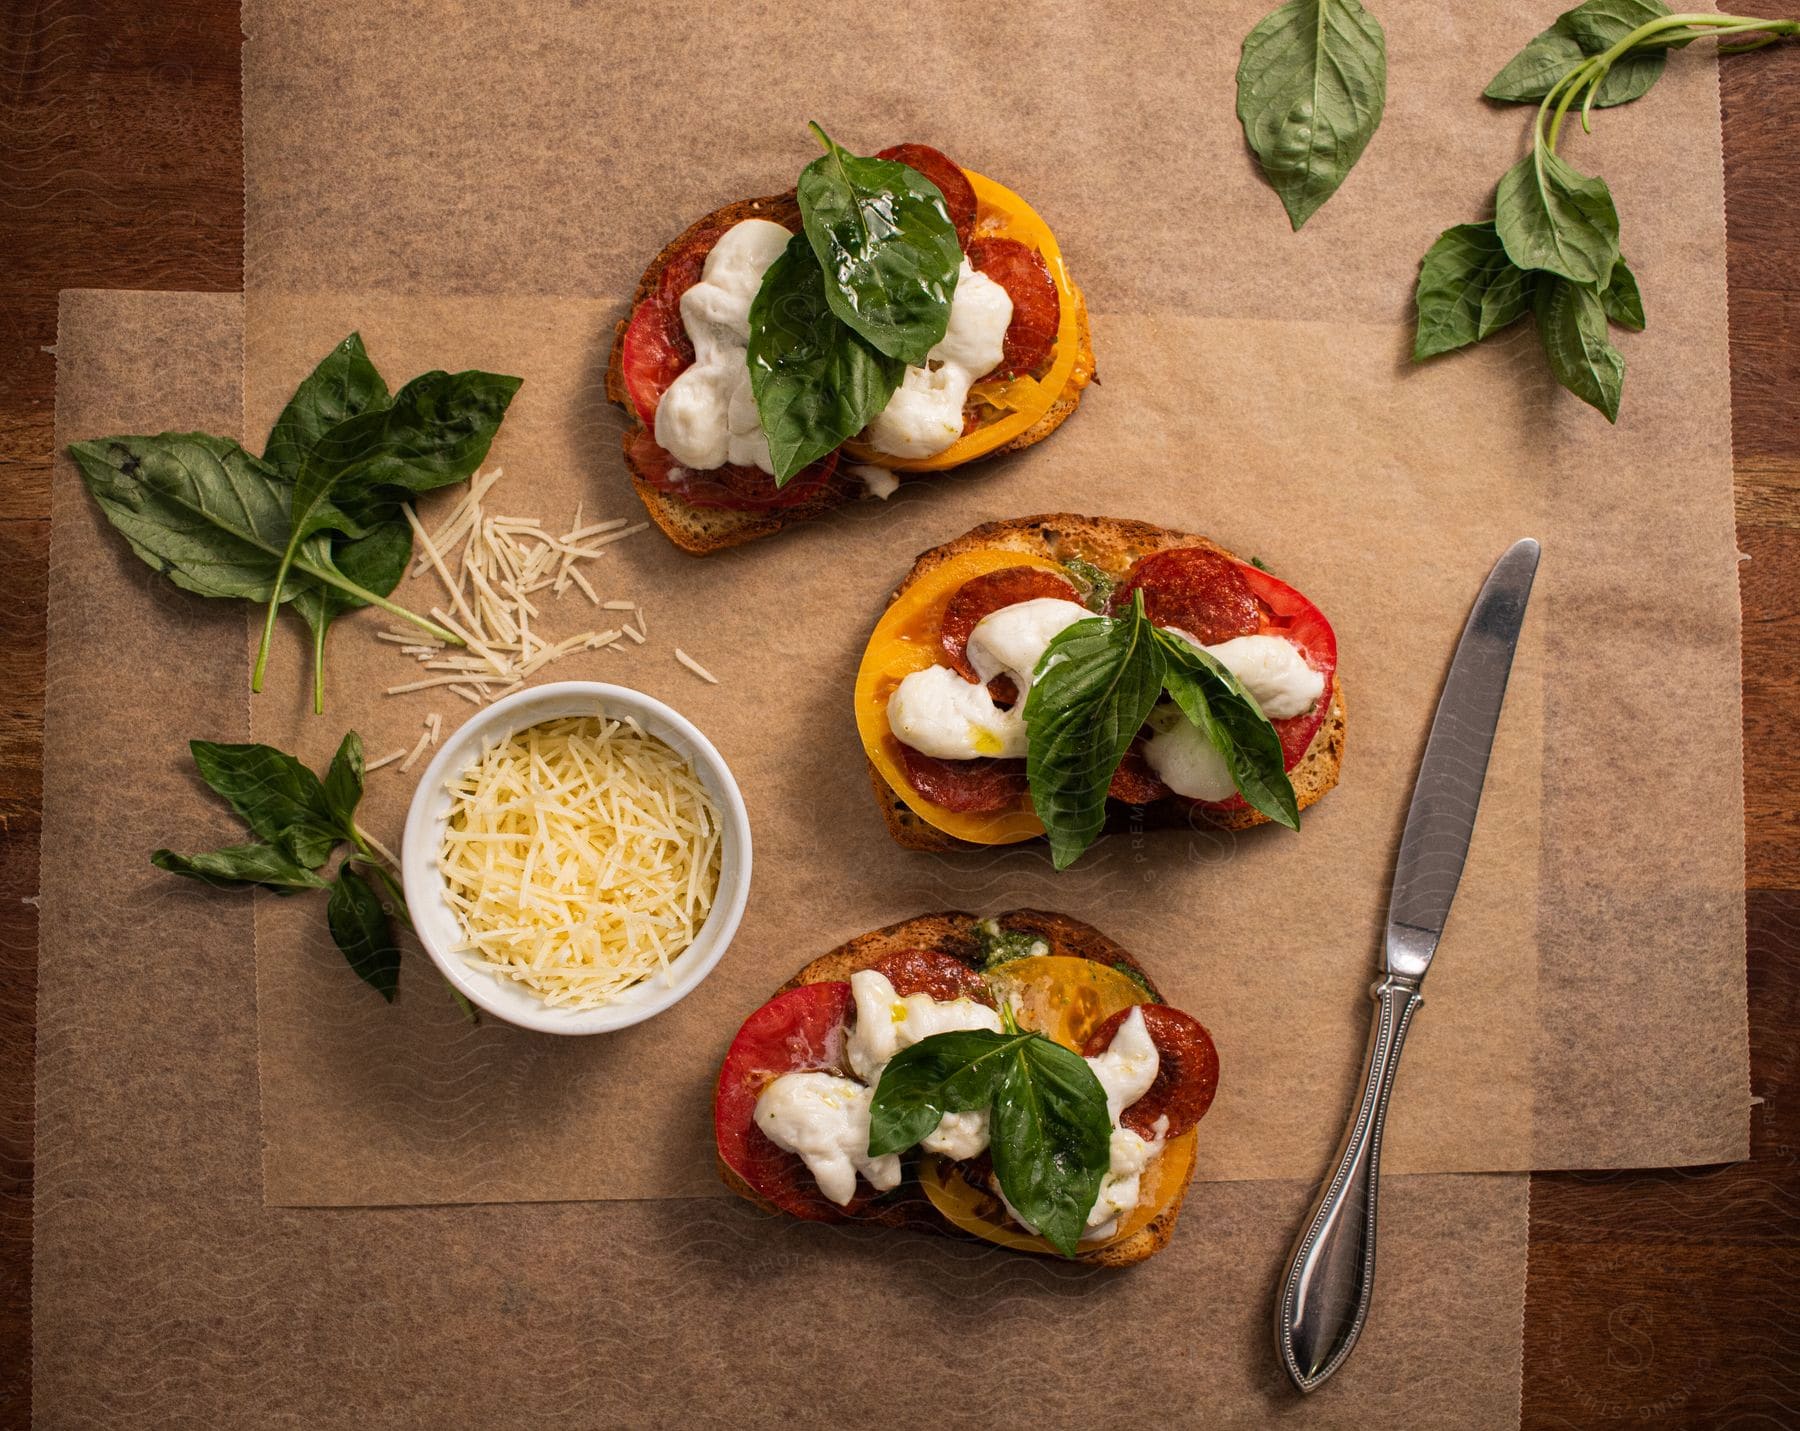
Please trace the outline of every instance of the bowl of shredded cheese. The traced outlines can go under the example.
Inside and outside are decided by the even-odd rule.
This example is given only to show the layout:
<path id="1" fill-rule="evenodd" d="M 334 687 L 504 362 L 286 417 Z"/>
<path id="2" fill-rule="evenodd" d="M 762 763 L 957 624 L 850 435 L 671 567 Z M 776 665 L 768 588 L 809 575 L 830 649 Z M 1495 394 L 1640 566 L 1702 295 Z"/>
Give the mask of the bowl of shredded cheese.
<path id="1" fill-rule="evenodd" d="M 484 709 L 449 737 L 421 778 L 409 811 L 401 859 L 408 909 L 422 944 L 448 980 L 478 1007 L 513 1024 L 563 1035 L 607 1032 L 639 1023 L 678 1002 L 714 969 L 740 923 L 751 880 L 751 842 L 747 815 L 735 779 L 711 742 L 675 710 L 635 690 L 603 683 L 564 682 L 519 692 Z"/>

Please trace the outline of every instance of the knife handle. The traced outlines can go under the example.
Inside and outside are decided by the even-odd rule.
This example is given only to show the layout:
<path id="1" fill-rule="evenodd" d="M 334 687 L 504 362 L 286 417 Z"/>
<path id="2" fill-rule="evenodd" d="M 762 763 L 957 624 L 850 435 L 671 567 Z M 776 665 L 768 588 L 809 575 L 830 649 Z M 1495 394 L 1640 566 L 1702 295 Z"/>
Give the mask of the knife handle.
<path id="1" fill-rule="evenodd" d="M 1335 1372 L 1351 1352 L 1366 1320 L 1372 1294 L 1376 1248 L 1377 1191 L 1382 1130 L 1404 1040 L 1413 1015 L 1423 1002 L 1417 981 L 1390 973 L 1371 987 L 1375 1010 L 1360 1101 L 1339 1148 L 1334 1171 L 1313 1204 L 1292 1254 L 1276 1305 L 1276 1345 L 1288 1375 L 1302 1392 L 1311 1392 Z"/>

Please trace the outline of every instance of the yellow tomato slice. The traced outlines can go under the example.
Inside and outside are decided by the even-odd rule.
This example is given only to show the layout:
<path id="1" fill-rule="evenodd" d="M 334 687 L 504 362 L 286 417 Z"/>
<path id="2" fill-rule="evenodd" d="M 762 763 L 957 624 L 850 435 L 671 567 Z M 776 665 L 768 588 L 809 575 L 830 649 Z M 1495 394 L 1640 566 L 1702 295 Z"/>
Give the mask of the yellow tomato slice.
<path id="1" fill-rule="evenodd" d="M 854 440 L 845 444 L 846 451 L 859 461 L 874 462 L 896 471 L 935 471 L 958 465 L 989 454 L 1029 429 L 1045 416 L 1069 383 L 1079 357 L 1079 317 L 1082 300 L 1068 274 L 1057 243 L 1049 227 L 1019 195 L 975 172 L 964 170 L 978 198 L 974 236 L 1011 238 L 1042 254 L 1059 298 L 1059 322 L 1052 365 L 1040 380 L 1027 375 L 976 384 L 970 395 L 1005 414 L 960 438 L 948 448 L 927 458 L 895 458 Z"/>
<path id="2" fill-rule="evenodd" d="M 1062 571 L 1054 561 L 1026 553 L 993 549 L 965 552 L 949 559 L 913 583 L 884 613 L 865 649 L 857 677 L 854 700 L 859 733 L 867 756 L 905 803 L 927 823 L 961 840 L 988 845 L 1020 842 L 1044 833 L 1027 795 L 1013 809 L 980 813 L 950 812 L 919 794 L 907 779 L 899 747 L 886 719 L 888 700 L 904 676 L 938 663 L 940 626 L 950 598 L 967 580 L 1012 565 Z"/>
<path id="3" fill-rule="evenodd" d="M 1038 956 L 1005 963 L 989 977 L 998 1000 L 1013 999 L 1021 1026 L 1040 1031 L 1060 1044 L 1079 1051 L 1094 1032 L 1116 1012 L 1151 1000 L 1148 991 L 1129 975 L 1110 966 L 1070 956 Z M 928 1153 L 921 1159 L 920 1182 L 931 1202 L 946 1219 L 970 1234 L 1009 1248 L 1059 1256 L 1050 1242 L 1027 1232 L 1012 1220 L 994 1191 L 969 1180 L 965 1166 Z M 1168 1142 L 1142 1175 L 1139 1203 L 1108 1239 L 1082 1244 L 1086 1251 L 1133 1236 L 1184 1193 L 1196 1158 L 1197 1129 L 1192 1129 Z"/>

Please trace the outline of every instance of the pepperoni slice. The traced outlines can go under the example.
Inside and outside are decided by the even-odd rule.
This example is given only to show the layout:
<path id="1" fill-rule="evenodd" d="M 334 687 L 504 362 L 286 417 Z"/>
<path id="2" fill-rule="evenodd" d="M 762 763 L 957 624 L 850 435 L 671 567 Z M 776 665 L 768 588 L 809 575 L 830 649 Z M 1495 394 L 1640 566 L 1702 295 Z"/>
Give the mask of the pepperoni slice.
<path id="1" fill-rule="evenodd" d="M 1131 805 L 1145 805 L 1170 795 L 1171 791 L 1150 766 L 1143 752 L 1144 742 L 1141 736 L 1133 742 L 1113 776 L 1107 793 L 1109 798 Z"/>
<path id="2" fill-rule="evenodd" d="M 665 391 L 696 357 L 680 316 L 680 296 L 701 279 L 706 257 L 724 230 L 709 228 L 693 236 L 665 263 L 655 291 L 637 305 L 622 341 L 621 372 L 635 411 L 646 428 L 653 427 L 656 410 Z"/>
<path id="3" fill-rule="evenodd" d="M 992 1007 L 994 1001 L 985 979 L 962 961 L 942 952 L 919 949 L 906 949 L 885 955 L 870 967 L 883 974 L 901 997 L 923 993 L 940 1002 L 946 1002 L 967 997 Z"/>
<path id="4" fill-rule="evenodd" d="M 880 1194 L 860 1182 L 851 1203 L 842 1207 L 825 1198 L 800 1158 L 776 1146 L 754 1122 L 755 1103 L 765 1087 L 783 1073 L 813 1070 L 836 1071 L 843 1067 L 846 1024 L 853 1006 L 849 983 L 833 981 L 805 985 L 776 996 L 745 1020 L 725 1057 L 716 1088 L 714 1114 L 716 1144 L 722 1161 L 768 1201 L 796 1217 L 833 1222 L 857 1213 Z"/>
<path id="5" fill-rule="evenodd" d="M 1110 604 L 1115 612 L 1129 607 L 1134 590 L 1143 589 L 1146 614 L 1154 624 L 1179 628 L 1209 646 L 1238 636 L 1258 633 L 1263 615 L 1244 573 L 1255 570 L 1205 548 L 1180 548 L 1153 553 L 1139 560 L 1114 591 Z"/>
<path id="6" fill-rule="evenodd" d="M 1166 1137 L 1173 1138 L 1195 1126 L 1206 1113 L 1217 1091 L 1220 1061 L 1208 1031 L 1192 1016 L 1162 1004 L 1140 1005 L 1145 1025 L 1160 1058 L 1156 1078 L 1147 1093 L 1121 1113 L 1121 1124 L 1147 1139 L 1154 1137 L 1154 1125 L 1159 1117 L 1167 1117 Z M 1091 1058 L 1105 1051 L 1132 1010 L 1126 1008 L 1114 1014 L 1093 1033 L 1082 1052 Z"/>
<path id="7" fill-rule="evenodd" d="M 982 618 L 1009 605 L 1040 598 L 1078 599 L 1077 589 L 1069 579 L 1041 567 L 1023 565 L 1000 568 L 975 577 L 964 583 L 951 597 L 940 623 L 940 644 L 949 665 L 971 682 L 978 677 L 966 657 L 967 639 Z"/>
<path id="8" fill-rule="evenodd" d="M 626 451 L 632 473 L 658 490 L 675 495 L 692 507 L 709 509 L 769 511 L 789 509 L 819 498 L 835 476 L 839 455 L 835 451 L 796 474 L 784 487 L 776 488 L 773 476 L 754 466 L 729 465 L 700 472 L 680 466 L 667 451 L 661 448 L 648 430 L 638 429 L 626 436 Z"/>
<path id="9" fill-rule="evenodd" d="M 908 781 L 921 797 L 954 813 L 990 813 L 1015 807 L 1027 794 L 1026 763 L 1023 759 L 980 758 L 963 760 L 943 760 L 923 754 L 897 741 Z"/>
<path id="10" fill-rule="evenodd" d="M 1004 378 L 1035 372 L 1049 357 L 1057 336 L 1062 311 L 1057 290 L 1042 254 L 1015 240 L 989 237 L 972 240 L 965 246 L 970 265 L 1006 289 L 1014 311 L 1004 338 L 1003 354 L 1000 364 L 985 377 Z"/>
<path id="11" fill-rule="evenodd" d="M 956 229 L 959 242 L 967 249 L 977 211 L 977 200 L 973 187 L 961 168 L 940 151 L 930 146 L 909 143 L 892 146 L 879 152 L 876 158 L 897 162 L 915 170 L 931 181 L 943 194 L 947 212 Z"/>

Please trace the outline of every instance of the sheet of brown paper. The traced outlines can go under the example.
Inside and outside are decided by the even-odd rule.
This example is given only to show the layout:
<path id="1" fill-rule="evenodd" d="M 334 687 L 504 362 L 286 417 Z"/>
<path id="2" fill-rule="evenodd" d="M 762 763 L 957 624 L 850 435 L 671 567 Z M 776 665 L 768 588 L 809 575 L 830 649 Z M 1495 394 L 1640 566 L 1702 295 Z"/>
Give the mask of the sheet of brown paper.
<path id="1" fill-rule="evenodd" d="M 1627 219 L 1626 246 L 1653 308 L 1650 333 L 1631 337 L 1626 416 L 1616 431 L 1551 384 L 1527 323 L 1480 350 L 1410 372 L 1405 317 L 1418 258 L 1441 227 L 1478 216 L 1528 123 L 1475 99 L 1487 77 L 1535 28 L 1515 13 L 1396 0 L 1381 7 L 1395 73 L 1384 128 L 1342 192 L 1295 236 L 1243 150 L 1229 95 L 1237 42 L 1259 7 L 1186 19 L 1172 6 L 1062 15 L 1055 44 L 1013 44 L 1043 17 L 971 31 L 953 5 L 858 9 L 854 22 L 803 35 L 766 7 L 718 5 L 705 27 L 755 62 L 755 84 L 693 84 L 663 6 L 496 6 L 423 25 L 369 7 L 246 7 L 247 429 L 258 438 L 310 364 L 353 327 L 393 379 L 433 366 L 499 368 L 527 379 L 493 456 L 507 467 L 502 506 L 545 519 L 634 513 L 600 383 L 614 319 L 662 238 L 724 200 L 782 188 L 811 156 L 802 121 L 815 114 L 853 148 L 923 137 L 1026 194 L 1053 225 L 1091 302 L 1103 383 L 1054 439 L 1005 464 L 916 486 L 781 539 L 697 563 L 648 533 L 618 547 L 606 588 L 646 604 L 652 644 L 562 663 L 553 674 L 624 679 L 676 704 L 712 735 L 740 776 L 755 822 L 759 874 L 739 941 L 704 989 L 649 1027 L 603 1040 L 552 1042 L 493 1025 L 467 1031 L 418 967 L 394 1010 L 359 988 L 298 902 L 257 910 L 267 1198 L 292 1204 L 632 1196 L 717 1193 L 706 1153 L 705 1091 L 730 1031 L 792 969 L 844 937 L 927 908 L 1047 905 L 1092 919 L 1150 961 L 1170 996 L 1205 1019 L 1221 1043 L 1225 1086 L 1203 1139 L 1203 1178 L 1314 1176 L 1335 1137 L 1357 1068 L 1391 853 L 1441 676 L 1477 583 L 1508 540 L 1538 534 L 1547 551 L 1458 904 L 1413 1037 L 1387 1152 L 1396 1171 L 1710 1161 L 1742 1155 L 1747 1134 L 1737 670 L 1716 85 L 1709 62 L 1677 60 L 1649 103 L 1602 115 L 1597 151 Z M 1344 782 L 1293 836 L 1112 838 L 1073 871 L 1053 878 L 1040 849 L 934 859 L 894 849 L 874 815 L 846 708 L 851 672 L 885 594 L 917 552 L 992 517 L 1059 509 L 1137 516 L 1208 534 L 1297 583 L 1334 619 L 1351 719 Z M 379 751 L 409 743 L 429 709 L 457 719 L 454 696 L 381 697 L 411 671 L 360 619 L 335 636 L 328 716 L 308 717 L 296 630 L 284 629 L 274 690 L 254 704 L 256 736 L 321 759 L 348 725 Z M 394 835 L 409 783 L 391 771 L 370 802 L 373 829 Z M 679 643 L 724 679 L 707 688 L 672 661 Z"/>
<path id="2" fill-rule="evenodd" d="M 240 611 L 177 594 L 123 548 L 89 502 L 69 460 L 55 465 L 39 994 L 34 1398 L 45 1424 L 292 1426 L 837 1426 L 929 1417 L 945 1427 L 992 1426 L 995 1406 L 1026 1407 L 1040 1425 L 1516 1426 L 1528 1209 L 1524 1176 L 1421 1176 L 1384 1181 L 1381 1286 L 1358 1354 L 1326 1390 L 1304 1401 L 1284 1389 L 1267 1328 L 1274 1273 L 1311 1188 L 1298 1182 L 1197 1185 L 1170 1248 L 1125 1274 L 1052 1265 L 950 1240 L 796 1225 L 721 1201 L 328 1210 L 265 1207 L 258 1162 L 257 1032 L 244 901 L 157 875 L 140 853 L 175 837 L 230 839 L 230 820 L 190 774 L 182 736 L 248 737 Z M 239 300 L 225 295 L 68 293 L 59 334 L 57 442 L 112 431 L 237 427 Z"/>

